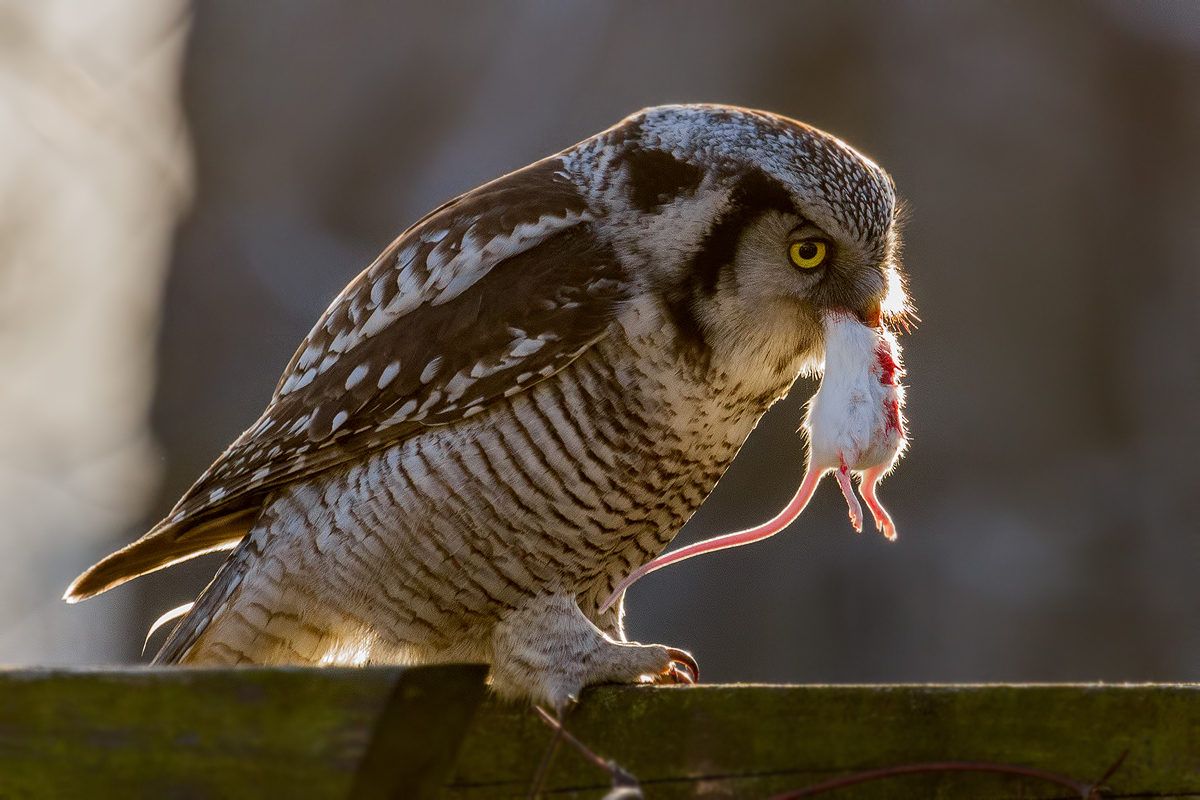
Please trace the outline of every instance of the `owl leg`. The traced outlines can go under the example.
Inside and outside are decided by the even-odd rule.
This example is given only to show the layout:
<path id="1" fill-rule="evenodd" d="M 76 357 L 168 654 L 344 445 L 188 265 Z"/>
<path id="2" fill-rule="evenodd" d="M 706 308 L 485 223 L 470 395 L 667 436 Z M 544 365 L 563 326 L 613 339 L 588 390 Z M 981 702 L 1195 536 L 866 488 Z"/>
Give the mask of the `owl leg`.
<path id="1" fill-rule="evenodd" d="M 617 641 L 602 631 L 584 615 L 574 597 L 566 594 L 534 596 L 498 623 L 493 633 L 492 687 L 502 696 L 531 699 L 548 704 L 561 714 L 586 686 L 603 683 L 668 682 L 695 682 L 699 672 L 694 659 L 687 652 L 662 646 Z"/>

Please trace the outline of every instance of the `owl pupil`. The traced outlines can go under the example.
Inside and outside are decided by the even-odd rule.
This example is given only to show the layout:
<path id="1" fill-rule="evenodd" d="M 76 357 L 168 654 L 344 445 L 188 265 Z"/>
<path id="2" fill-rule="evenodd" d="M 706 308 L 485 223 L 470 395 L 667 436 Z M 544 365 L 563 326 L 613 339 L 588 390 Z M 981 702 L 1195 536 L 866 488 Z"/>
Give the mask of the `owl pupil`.
<path id="1" fill-rule="evenodd" d="M 804 242 L 797 249 L 797 253 L 800 258 L 806 260 L 814 258 L 817 254 L 818 248 L 814 243 L 808 242 Z"/>

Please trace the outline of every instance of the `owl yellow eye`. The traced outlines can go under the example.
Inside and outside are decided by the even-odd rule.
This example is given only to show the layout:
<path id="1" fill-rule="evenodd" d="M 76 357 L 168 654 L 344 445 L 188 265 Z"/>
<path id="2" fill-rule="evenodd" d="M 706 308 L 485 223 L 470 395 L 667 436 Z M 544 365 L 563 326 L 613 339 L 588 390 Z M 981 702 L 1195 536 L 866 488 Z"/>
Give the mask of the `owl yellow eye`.
<path id="1" fill-rule="evenodd" d="M 825 242 L 818 240 L 806 240 L 790 244 L 789 255 L 792 262 L 796 267 L 807 270 L 815 268 L 824 262 L 826 255 L 827 247 Z"/>

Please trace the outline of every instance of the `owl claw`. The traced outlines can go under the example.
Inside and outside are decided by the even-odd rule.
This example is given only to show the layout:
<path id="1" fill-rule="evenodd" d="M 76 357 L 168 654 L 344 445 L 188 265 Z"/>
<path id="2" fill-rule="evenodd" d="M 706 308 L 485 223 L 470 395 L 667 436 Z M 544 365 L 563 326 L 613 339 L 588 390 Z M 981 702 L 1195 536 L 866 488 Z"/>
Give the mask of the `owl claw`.
<path id="1" fill-rule="evenodd" d="M 694 685 L 699 682 L 699 668 L 697 662 L 691 654 L 685 651 L 667 647 L 667 652 L 671 660 L 667 667 L 660 675 L 663 683 Z"/>

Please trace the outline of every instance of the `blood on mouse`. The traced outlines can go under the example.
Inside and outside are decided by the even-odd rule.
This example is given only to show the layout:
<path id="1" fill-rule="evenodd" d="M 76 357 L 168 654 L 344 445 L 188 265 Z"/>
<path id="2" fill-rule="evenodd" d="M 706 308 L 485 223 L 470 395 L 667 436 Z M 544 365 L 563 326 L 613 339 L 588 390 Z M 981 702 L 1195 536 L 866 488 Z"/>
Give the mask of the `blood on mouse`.
<path id="1" fill-rule="evenodd" d="M 823 476 L 833 470 L 849 508 L 850 520 L 856 531 L 862 531 L 863 511 L 854 493 L 851 479 L 856 473 L 860 479 L 859 492 L 874 517 L 876 527 L 890 540 L 897 538 L 893 519 L 876 497 L 877 484 L 894 466 L 907 443 L 903 413 L 904 387 L 899 383 L 903 372 L 899 345 L 894 335 L 880 323 L 870 327 L 846 312 L 828 312 L 823 316 L 826 356 L 821 386 L 809 403 L 804 426 L 808 440 L 808 464 L 805 478 L 790 503 L 770 521 L 746 530 L 709 539 L 663 555 L 643 565 L 621 581 L 599 610 L 606 611 L 629 585 L 650 572 L 700 554 L 756 542 L 769 537 L 791 524 L 802 513 Z"/>

